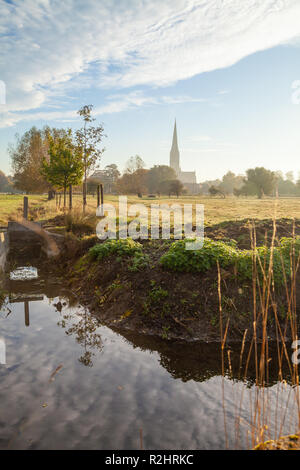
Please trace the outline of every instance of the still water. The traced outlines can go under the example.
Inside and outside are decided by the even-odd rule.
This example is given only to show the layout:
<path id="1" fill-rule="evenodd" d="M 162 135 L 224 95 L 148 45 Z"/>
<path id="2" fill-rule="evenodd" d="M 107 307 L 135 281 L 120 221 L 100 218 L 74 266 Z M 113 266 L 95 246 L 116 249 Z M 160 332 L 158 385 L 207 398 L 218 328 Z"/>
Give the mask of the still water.
<path id="1" fill-rule="evenodd" d="M 255 390 L 250 378 L 244 382 L 236 378 L 221 378 L 220 345 L 189 344 L 125 332 L 121 334 L 103 326 L 69 295 L 48 279 L 21 281 L 12 277 L 6 284 L 9 294 L 1 309 L 0 318 L 0 342 L 6 346 L 6 364 L 0 364 L 0 449 L 141 449 L 204 449 L 243 448 L 250 446 L 251 416 L 250 402 Z M 282 432 L 293 432 L 297 429 L 295 405 L 292 386 L 278 384 L 275 379 L 268 389 L 269 432 L 279 432 L 279 426 L 285 416 Z M 237 434 L 236 416 L 240 416 L 240 430 Z"/>

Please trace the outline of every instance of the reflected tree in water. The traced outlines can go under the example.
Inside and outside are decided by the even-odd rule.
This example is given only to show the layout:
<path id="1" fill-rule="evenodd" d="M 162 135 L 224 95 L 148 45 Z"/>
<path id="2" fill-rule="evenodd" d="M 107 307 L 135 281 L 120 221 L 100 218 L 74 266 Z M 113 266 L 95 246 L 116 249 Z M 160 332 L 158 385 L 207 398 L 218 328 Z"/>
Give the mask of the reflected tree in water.
<path id="1" fill-rule="evenodd" d="M 61 311 L 62 318 L 58 323 L 58 325 L 67 330 L 64 332 L 68 335 L 75 335 L 76 341 L 79 344 L 84 348 L 84 354 L 77 360 L 86 366 L 91 367 L 93 366 L 93 361 L 92 359 L 95 355 L 95 350 L 101 352 L 103 348 L 103 344 L 101 336 L 97 331 L 100 325 L 97 319 L 91 316 L 91 315 L 86 308 L 83 312 L 78 311 L 73 314 L 64 314 Z"/>

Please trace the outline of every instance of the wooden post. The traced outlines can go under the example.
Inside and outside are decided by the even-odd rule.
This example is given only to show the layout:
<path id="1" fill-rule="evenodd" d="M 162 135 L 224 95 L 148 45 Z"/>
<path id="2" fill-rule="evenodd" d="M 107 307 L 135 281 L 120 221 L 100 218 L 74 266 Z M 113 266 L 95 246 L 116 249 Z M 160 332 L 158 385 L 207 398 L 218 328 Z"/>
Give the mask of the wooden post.
<path id="1" fill-rule="evenodd" d="M 103 190 L 103 186 L 104 185 L 100 184 L 98 185 L 97 186 L 97 209 L 100 208 L 99 211 L 100 212 L 96 214 L 99 216 L 103 216 L 104 215 L 103 211 L 104 197 Z"/>
<path id="2" fill-rule="evenodd" d="M 23 215 L 24 219 L 28 220 L 28 197 L 26 196 L 24 196 L 23 203 Z"/>
<path id="3" fill-rule="evenodd" d="M 102 217 L 104 215 L 103 210 L 103 204 L 104 200 L 103 191 L 103 186 L 104 185 L 100 184 L 97 189 L 98 189 L 97 194 L 97 203 L 99 208 L 100 206 L 99 215 Z"/>
<path id="4" fill-rule="evenodd" d="M 103 213 L 104 196 L 103 190 L 103 186 L 101 183 L 100 187 L 101 191 L 101 209 Z"/>
<path id="5" fill-rule="evenodd" d="M 25 320 L 25 326 L 28 327 L 30 326 L 29 309 L 29 302 L 26 300 L 24 303 Z"/>
<path id="6" fill-rule="evenodd" d="M 69 210 L 72 210 L 72 185 L 70 185 L 69 188 Z"/>
<path id="7" fill-rule="evenodd" d="M 97 185 L 97 209 L 100 205 L 100 185 Z"/>

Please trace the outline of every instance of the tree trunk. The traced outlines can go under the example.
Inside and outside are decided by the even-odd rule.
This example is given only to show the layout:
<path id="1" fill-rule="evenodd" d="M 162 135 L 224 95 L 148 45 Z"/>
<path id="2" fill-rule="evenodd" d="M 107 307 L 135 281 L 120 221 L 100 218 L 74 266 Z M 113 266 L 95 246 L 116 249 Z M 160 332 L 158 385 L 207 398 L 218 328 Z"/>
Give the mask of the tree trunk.
<path id="1" fill-rule="evenodd" d="M 85 214 L 85 211 L 87 203 L 87 181 L 86 170 L 85 172 L 83 186 L 83 211 Z"/>
<path id="2" fill-rule="evenodd" d="M 71 212 L 72 208 L 72 185 L 70 185 L 69 188 L 69 209 Z"/>
<path id="3" fill-rule="evenodd" d="M 84 152 L 84 158 L 83 163 L 84 161 L 84 173 L 83 192 L 83 213 L 85 213 L 85 211 L 87 203 L 87 166 L 86 147 L 86 122 L 85 120 L 84 129 Z"/>
<path id="4" fill-rule="evenodd" d="M 48 193 L 48 200 L 50 200 L 54 199 L 55 195 L 55 192 L 53 190 L 49 190 Z"/>
<path id="5" fill-rule="evenodd" d="M 259 200 L 260 198 L 261 200 L 264 196 L 264 193 L 263 188 L 260 188 Z"/>

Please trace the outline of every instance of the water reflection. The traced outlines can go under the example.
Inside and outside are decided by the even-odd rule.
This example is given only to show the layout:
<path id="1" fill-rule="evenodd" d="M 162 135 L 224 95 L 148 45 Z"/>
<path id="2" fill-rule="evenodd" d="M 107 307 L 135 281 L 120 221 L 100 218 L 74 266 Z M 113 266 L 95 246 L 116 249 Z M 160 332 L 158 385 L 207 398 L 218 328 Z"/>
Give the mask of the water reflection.
<path id="1" fill-rule="evenodd" d="M 103 347 L 101 336 L 97 331 L 100 325 L 97 319 L 91 316 L 86 308 L 84 308 L 83 312 L 79 311 L 76 312 L 76 319 L 74 318 L 74 314 L 66 313 L 62 314 L 62 318 L 57 324 L 62 327 L 67 335 L 74 335 L 77 343 L 81 345 L 84 350 L 84 354 L 80 356 L 79 361 L 86 366 L 92 367 L 93 363 L 92 359 L 96 353 L 101 352 Z"/>
<path id="2" fill-rule="evenodd" d="M 136 449 L 140 447 L 140 429 L 143 430 L 144 445 L 145 449 L 221 449 L 226 447 L 226 440 L 230 448 L 247 447 L 247 431 L 251 423 L 249 397 L 245 390 L 252 392 L 253 368 L 249 365 L 248 383 L 239 380 L 239 345 L 232 345 L 232 381 L 226 364 L 228 375 L 224 382 L 224 404 L 222 400 L 222 383 L 219 344 L 191 344 L 135 334 L 127 331 L 113 331 L 100 325 L 97 319 L 91 316 L 87 310 L 77 304 L 76 298 L 66 293 L 62 285 L 58 286 L 49 279 L 39 279 L 27 283 L 9 282 L 10 293 L 6 304 L 2 306 L 0 317 L 0 331 L 6 343 L 7 365 L 0 365 L 0 448 L 27 449 Z M 278 388 L 275 361 L 269 384 L 270 404 L 272 408 L 276 400 Z M 241 415 L 242 423 L 238 444 L 235 431 L 237 410 Z M 276 427 L 276 417 L 271 409 L 270 414 L 271 429 Z M 225 408 L 228 435 L 226 439 L 224 431 L 224 410 Z M 287 384 L 281 393 L 284 399 L 291 389 Z M 294 431 L 293 425 L 286 419 L 287 431 Z M 240 392 L 245 394 L 244 402 L 240 409 Z M 296 413 L 288 412 L 286 418 L 296 418 Z M 283 398 L 282 402 L 283 412 L 286 403 Z"/>

